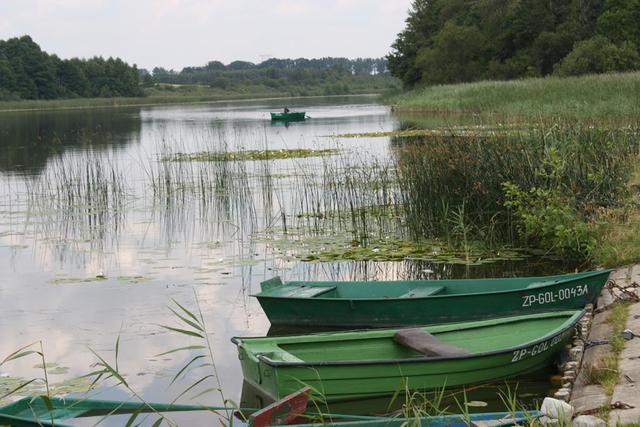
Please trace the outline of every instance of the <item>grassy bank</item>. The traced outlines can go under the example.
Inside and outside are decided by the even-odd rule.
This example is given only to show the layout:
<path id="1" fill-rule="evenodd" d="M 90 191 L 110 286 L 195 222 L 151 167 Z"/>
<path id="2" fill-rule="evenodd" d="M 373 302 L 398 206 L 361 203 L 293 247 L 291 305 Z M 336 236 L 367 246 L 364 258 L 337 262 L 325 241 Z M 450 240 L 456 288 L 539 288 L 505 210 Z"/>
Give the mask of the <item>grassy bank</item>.
<path id="1" fill-rule="evenodd" d="M 640 243 L 632 237 L 640 233 L 640 168 L 638 161 L 640 146 L 640 73 L 596 75 L 571 78 L 550 78 L 500 82 L 485 82 L 427 87 L 388 98 L 387 102 L 394 106 L 404 127 L 393 135 L 402 164 L 410 165 L 404 177 L 416 170 L 419 176 L 405 189 L 416 206 L 415 217 L 424 219 L 420 233 L 446 234 L 453 221 L 472 238 L 530 247 L 586 267 L 590 264 L 612 267 L 640 261 Z"/>
<path id="2" fill-rule="evenodd" d="M 579 77 L 563 78 L 552 77 L 506 81 L 487 81 L 465 84 L 433 86 L 413 90 L 387 99 L 397 110 L 435 112 L 495 114 L 510 117 L 551 117 L 558 116 L 582 118 L 631 118 L 640 114 L 640 72 L 631 73 L 592 75 Z"/>
<path id="3" fill-rule="evenodd" d="M 0 101 L 0 112 L 44 110 L 131 107 L 170 104 L 178 104 L 223 101 L 242 100 L 300 98 L 320 96 L 332 96 L 361 95 L 382 92 L 386 89 L 376 88 L 368 88 L 344 94 L 325 94 L 320 91 L 314 92 L 304 96 L 279 91 L 259 90 L 254 91 L 250 90 L 239 92 L 226 92 L 203 86 L 163 86 L 165 87 L 146 89 L 144 97 L 85 98 L 46 100 L 32 100 Z"/>

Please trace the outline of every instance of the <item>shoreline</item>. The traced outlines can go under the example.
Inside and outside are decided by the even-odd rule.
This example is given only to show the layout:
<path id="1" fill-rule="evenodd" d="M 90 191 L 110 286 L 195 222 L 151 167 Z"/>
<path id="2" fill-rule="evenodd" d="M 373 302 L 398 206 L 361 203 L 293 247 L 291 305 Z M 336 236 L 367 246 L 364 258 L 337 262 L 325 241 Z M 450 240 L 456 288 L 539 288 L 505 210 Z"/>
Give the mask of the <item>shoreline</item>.
<path id="1" fill-rule="evenodd" d="M 208 99 L 191 98 L 186 95 L 183 100 L 176 96 L 175 99 L 162 98 L 156 99 L 152 97 L 146 98 L 85 98 L 90 103 L 91 100 L 97 100 L 105 103 L 104 104 L 86 105 L 51 106 L 16 108 L 3 108 L 0 101 L 0 113 L 17 113 L 26 112 L 75 110 L 96 109 L 105 109 L 146 107 L 155 106 L 211 104 L 230 102 L 243 102 L 266 101 L 325 98 L 352 97 L 377 97 L 382 95 L 382 93 L 362 93 L 360 94 L 326 95 L 292 96 L 274 96 L 239 98 L 228 98 L 212 97 Z M 15 101 L 18 102 L 41 102 L 45 103 L 50 102 L 68 102 L 71 104 L 73 100 L 28 101 Z M 149 102 L 118 103 L 118 100 L 138 100 L 149 99 Z"/>
<path id="2" fill-rule="evenodd" d="M 613 287 L 605 286 L 598 299 L 597 309 L 592 310 L 592 318 L 587 320 L 588 328 L 582 330 L 582 336 L 574 341 L 574 345 L 570 352 L 576 356 L 564 366 L 571 365 L 562 389 L 554 397 L 566 401 L 573 407 L 574 415 L 594 415 L 609 425 L 619 425 L 637 421 L 640 414 L 640 394 L 633 383 L 638 370 L 636 355 L 640 345 L 639 339 L 623 339 L 620 335 L 624 329 L 636 330 L 640 324 L 640 305 L 638 301 L 637 283 L 640 278 L 640 264 L 620 267 L 611 273 L 609 283 L 613 283 Z M 623 309 L 616 314 L 616 306 Z M 625 316 L 620 316 L 621 311 Z"/>

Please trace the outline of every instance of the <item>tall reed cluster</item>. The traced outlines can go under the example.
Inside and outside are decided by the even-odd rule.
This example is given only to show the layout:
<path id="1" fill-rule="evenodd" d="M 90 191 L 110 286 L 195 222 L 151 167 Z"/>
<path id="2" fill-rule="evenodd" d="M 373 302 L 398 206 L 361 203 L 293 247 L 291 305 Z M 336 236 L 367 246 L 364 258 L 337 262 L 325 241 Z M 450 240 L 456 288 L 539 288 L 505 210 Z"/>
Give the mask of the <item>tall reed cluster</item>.
<path id="1" fill-rule="evenodd" d="M 527 131 L 509 134 L 486 134 L 394 140 L 394 151 L 408 229 L 414 237 L 454 236 L 459 240 L 462 235 L 488 243 L 507 243 L 513 245 L 535 243 L 535 230 L 526 230 L 528 221 L 540 215 L 542 219 L 564 222 L 550 225 L 557 227 L 573 227 L 576 223 L 593 221 L 598 210 L 618 206 L 627 200 L 629 180 L 634 170 L 640 144 L 637 133 L 630 129 L 602 129 L 576 124 L 558 123 L 552 127 L 534 128 Z M 542 210 L 554 204 L 566 211 L 553 214 Z"/>
<path id="2" fill-rule="evenodd" d="M 438 239 L 455 248 L 485 247 L 489 249 L 529 246 L 573 260 L 588 259 L 597 235 L 596 219 L 601 211 L 622 205 L 629 200 L 629 181 L 636 168 L 640 145 L 636 128 L 605 128 L 579 123 L 558 121 L 511 132 L 442 132 L 424 136 L 392 138 L 388 155 L 355 154 L 349 150 L 318 157 L 239 160 L 219 160 L 244 149 L 237 142 L 247 138 L 220 134 L 202 135 L 197 151 L 222 154 L 210 160 L 173 161 L 176 155 L 194 150 L 194 142 L 163 144 L 155 158 L 143 158 L 144 188 L 150 188 L 151 204 L 172 233 L 195 220 L 208 229 L 214 224 L 225 224 L 232 233 L 246 236 L 265 231 L 298 236 L 338 236 L 359 247 L 391 237 L 418 241 Z M 124 209 L 127 187 L 123 172 L 108 158 L 88 155 L 57 160 L 29 189 L 30 201 L 44 211 L 46 205 L 84 234 L 98 239 L 119 228 Z"/>
<path id="3" fill-rule="evenodd" d="M 123 227 L 127 195 L 130 191 L 125 175 L 116 161 L 107 155 L 88 152 L 81 155 L 62 157 L 58 157 L 52 160 L 42 175 L 26 182 L 26 191 L 29 214 L 33 216 L 41 216 L 43 220 L 35 223 L 48 239 L 70 241 L 88 241 L 93 245 L 103 246 L 104 242 L 110 239 L 116 240 Z"/>

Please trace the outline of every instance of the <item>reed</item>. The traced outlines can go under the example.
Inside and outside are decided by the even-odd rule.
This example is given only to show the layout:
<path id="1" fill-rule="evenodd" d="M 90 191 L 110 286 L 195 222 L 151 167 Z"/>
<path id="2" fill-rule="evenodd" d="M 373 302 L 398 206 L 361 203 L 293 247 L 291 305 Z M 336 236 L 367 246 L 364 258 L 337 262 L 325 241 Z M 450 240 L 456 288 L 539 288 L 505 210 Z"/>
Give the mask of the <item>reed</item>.
<path id="1" fill-rule="evenodd" d="M 640 105 L 638 104 L 640 73 L 632 73 L 592 75 L 577 77 L 563 78 L 553 77 L 524 79 L 508 81 L 489 81 L 452 85 L 431 86 L 414 90 L 388 99 L 388 103 L 401 110 L 411 110 L 434 111 L 451 113 L 470 112 L 486 115 L 497 115 L 512 120 L 538 118 L 543 117 L 548 118 L 559 117 L 586 119 L 601 117 L 630 119 L 638 115 Z"/>
<path id="2" fill-rule="evenodd" d="M 538 248 L 572 262 L 582 262 L 592 257 L 599 212 L 625 205 L 630 196 L 628 182 L 633 173 L 640 146 L 636 127 L 617 129 L 559 120 L 552 125 L 545 123 L 521 129 L 517 132 L 465 132 L 458 134 L 455 129 L 425 136 L 392 138 L 392 156 L 388 158 L 346 152 L 315 158 L 258 158 L 247 161 L 223 161 L 244 150 L 235 138 L 220 134 L 202 138 L 201 148 L 194 153 L 216 152 L 216 161 L 157 161 L 147 168 L 157 211 L 167 211 L 170 206 L 185 206 L 187 200 L 197 201 L 200 220 L 231 223 L 246 236 L 256 232 L 280 233 L 295 238 L 349 235 L 354 246 L 366 246 L 392 237 L 419 241 L 436 239 L 467 254 L 479 247 L 494 251 L 505 246 Z M 175 159 L 176 153 L 187 153 L 181 143 L 173 143 L 159 154 L 159 159 Z M 265 139 L 263 153 L 271 152 Z M 183 160 L 190 158 L 190 154 L 181 154 Z"/>
<path id="3" fill-rule="evenodd" d="M 470 132 L 452 127 L 448 131 L 408 137 L 393 137 L 390 157 L 325 148 L 317 149 L 273 149 L 265 137 L 220 131 L 203 132 L 189 136 L 188 140 L 164 141 L 153 156 L 141 152 L 139 164 L 144 172 L 142 186 L 150 189 L 148 201 L 169 236 L 186 232 L 196 221 L 207 232 L 249 237 L 259 232 L 301 240 L 318 237 L 348 239 L 355 248 L 367 247 L 396 238 L 415 242 L 436 241 L 468 256 L 479 249 L 493 251 L 506 247 L 531 247 L 579 264 L 598 254 L 594 240 L 607 230 L 599 225 L 603 213 L 629 206 L 631 192 L 628 183 L 634 173 L 640 147 L 637 127 L 611 128 L 558 119 L 552 125 L 547 122 L 520 128 L 517 132 Z M 40 225 L 47 237 L 104 245 L 109 239 L 118 240 L 131 190 L 120 165 L 107 155 L 62 156 L 51 163 L 40 178 L 29 181 L 26 190 L 30 212 L 49 218 Z M 243 141 L 257 138 L 261 150 L 247 150 Z M 322 156 L 301 158 L 289 154 L 297 152 Z M 202 161 L 200 153 L 216 153 L 215 158 Z M 236 157 L 237 153 L 263 153 L 255 155 Z"/>
<path id="4" fill-rule="evenodd" d="M 44 236 L 46 241 L 61 242 L 70 245 L 88 244 L 91 251 L 104 252 L 118 240 L 126 218 L 128 198 L 131 192 L 124 173 L 111 157 L 94 153 L 86 153 L 78 156 L 67 156 L 54 158 L 41 175 L 25 181 L 23 190 L 24 200 L 29 217 L 38 218 L 32 224 L 37 234 Z"/>
<path id="5" fill-rule="evenodd" d="M 528 221 L 537 216 L 544 218 L 544 207 L 555 201 L 571 208 L 568 216 L 556 219 L 565 223 L 555 224 L 570 228 L 579 223 L 593 223 L 599 210 L 623 205 L 629 197 L 628 181 L 632 175 L 640 146 L 636 131 L 625 129 L 620 130 L 596 129 L 562 122 L 551 128 L 533 128 L 525 134 L 511 135 L 446 136 L 395 140 L 394 151 L 404 198 L 403 204 L 408 226 L 415 238 L 422 237 L 451 236 L 457 230 L 463 243 L 471 239 L 481 240 L 488 244 L 505 243 L 513 246 L 543 243 L 545 248 L 550 248 L 550 240 L 539 240 L 539 229 L 527 229 Z M 540 206 L 533 204 L 536 194 L 541 195 Z M 510 184 L 517 194 L 510 193 L 504 184 Z M 517 206 L 512 202 L 515 196 L 523 203 Z"/>

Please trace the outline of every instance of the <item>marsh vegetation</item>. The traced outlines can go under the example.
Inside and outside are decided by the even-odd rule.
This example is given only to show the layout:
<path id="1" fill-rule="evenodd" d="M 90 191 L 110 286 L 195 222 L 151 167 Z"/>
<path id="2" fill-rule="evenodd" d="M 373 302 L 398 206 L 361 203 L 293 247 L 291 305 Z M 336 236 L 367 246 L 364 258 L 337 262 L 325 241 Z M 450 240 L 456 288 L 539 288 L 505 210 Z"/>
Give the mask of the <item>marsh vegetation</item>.
<path id="1" fill-rule="evenodd" d="M 482 118 L 391 116 L 381 107 L 355 103 L 336 107 L 328 100 L 309 122 L 285 127 L 271 125 L 262 111 L 275 106 L 201 106 L 148 109 L 114 112 L 103 121 L 99 113 L 89 113 L 90 122 L 110 128 L 113 132 L 42 132 L 46 156 L 35 164 L 22 164 L 17 147 L 3 163 L 2 247 L 8 261 L 9 292 L 32 295 L 11 313 L 13 323 L 39 338 L 44 329 L 75 331 L 72 343 L 87 343 L 111 364 L 114 338 L 122 332 L 123 349 L 157 355 L 186 345 L 172 334 L 158 332 L 154 324 L 167 324 L 164 308 L 169 298 L 189 302 L 195 288 L 203 308 L 201 321 L 216 326 L 213 342 L 221 387 L 232 398 L 239 394 L 238 368 L 227 368 L 237 358 L 227 340 L 230 335 L 266 333 L 268 324 L 250 296 L 260 280 L 275 275 L 304 279 L 393 279 L 502 276 L 561 272 L 621 260 L 605 247 L 617 247 L 609 238 L 633 216 L 635 164 L 639 148 L 634 122 L 551 120 L 508 122 Z M 133 390 L 152 381 L 151 391 L 168 385 L 199 348 L 172 353 L 138 365 L 135 357 L 121 357 L 119 364 Z M 65 354 L 52 354 L 47 360 L 71 367 L 66 379 L 96 360 L 92 352 L 69 363 Z M 201 386 L 184 395 L 201 402 L 224 404 L 216 393 L 197 395 L 217 385 Z M 199 372 L 182 372 L 173 384 L 184 390 L 199 379 Z M 48 308 L 50 299 L 65 297 L 78 311 L 56 311 Z M 122 129 L 108 125 L 117 122 L 112 114 L 139 123 Z M 33 286 L 24 285 L 33 274 L 38 278 Z M 121 318 L 136 326 L 122 327 Z M 122 301 L 123 292 L 135 296 Z M 70 325 L 89 324 L 83 330 Z M 86 301 L 100 301 L 99 308 Z M 29 377 L 17 371 L 14 377 Z"/>

